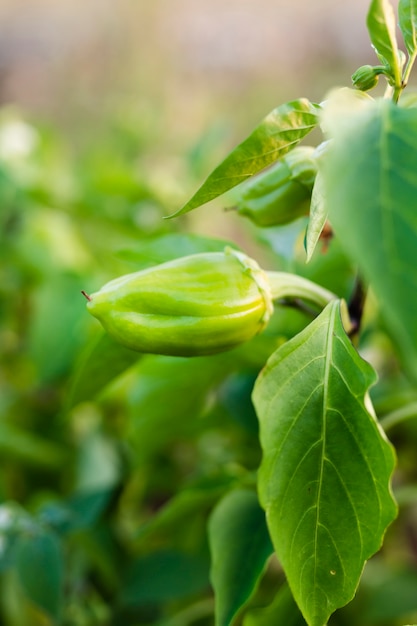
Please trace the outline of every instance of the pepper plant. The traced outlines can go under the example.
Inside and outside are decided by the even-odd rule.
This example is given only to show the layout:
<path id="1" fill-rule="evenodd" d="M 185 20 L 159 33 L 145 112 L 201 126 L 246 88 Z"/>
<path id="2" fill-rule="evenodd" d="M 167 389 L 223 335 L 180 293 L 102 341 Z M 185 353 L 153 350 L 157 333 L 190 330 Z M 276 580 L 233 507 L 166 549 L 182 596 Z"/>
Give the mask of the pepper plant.
<path id="1" fill-rule="evenodd" d="M 263 293 L 279 307 L 289 303 L 303 307 L 305 297 L 323 309 L 319 312 L 312 310 L 313 320 L 273 352 L 255 382 L 253 401 L 259 421 L 262 456 L 257 483 L 259 502 L 252 491 L 233 490 L 216 506 L 209 525 L 217 626 L 229 626 L 252 592 L 269 556 L 274 551 L 285 573 L 293 596 L 308 626 L 325 626 L 333 612 L 353 600 L 365 563 L 381 547 L 385 531 L 398 512 L 390 485 L 395 463 L 395 453 L 375 415 L 368 391 L 378 379 L 374 368 L 360 356 L 355 346 L 360 342 L 361 320 L 369 289 L 375 296 L 378 308 L 408 375 L 417 382 L 417 109 L 414 100 L 400 100 L 417 53 L 417 1 L 399 0 L 399 22 L 407 54 L 398 49 L 394 12 L 387 0 L 373 0 L 366 22 L 379 65 L 360 67 L 353 75 L 354 90 L 336 90 L 320 105 L 301 98 L 278 107 L 218 166 L 176 216 L 186 213 L 243 183 L 236 197 L 238 211 L 262 227 L 282 225 L 299 218 L 311 198 L 305 241 L 307 261 L 313 257 L 325 224 L 340 242 L 357 275 L 346 305 L 342 295 L 326 293 L 323 303 L 320 287 L 304 279 L 304 293 L 299 292 L 299 276 L 285 274 L 284 289 L 274 289 L 277 273 L 263 273 L 264 291 L 252 280 L 259 311 L 252 301 L 242 308 L 237 290 L 246 301 L 244 282 L 252 279 L 253 264 L 217 253 L 191 257 L 114 281 L 90 299 L 91 311 L 116 338 L 129 347 L 168 354 L 204 354 L 223 350 L 253 336 L 251 316 L 254 311 L 256 333 L 268 320 Z M 325 141 L 315 149 L 297 145 L 316 127 L 321 127 Z M 382 77 L 387 83 L 383 97 L 372 98 L 368 93 Z M 235 264 L 230 285 L 229 263 Z M 209 299 L 208 309 L 201 303 Z"/>
<path id="2" fill-rule="evenodd" d="M 121 231 L 127 242 L 116 264 L 128 269 L 120 277 L 104 265 L 92 277 L 85 269 L 77 228 L 65 229 L 65 269 L 43 288 L 33 337 L 40 332 L 42 350 L 33 349 L 25 369 L 38 359 L 42 363 L 40 391 L 5 398 L 19 417 L 26 411 L 37 425 L 44 397 L 50 397 L 53 444 L 37 434 L 33 438 L 6 421 L 0 439 L 3 452 L 15 455 L 0 488 L 15 501 L 0 505 L 0 613 L 5 624 L 168 626 L 303 626 L 398 626 L 417 621 L 415 433 L 412 420 L 417 414 L 417 96 L 405 90 L 417 52 L 417 0 L 399 0 L 398 17 L 405 50 L 398 48 L 395 13 L 388 0 L 372 0 L 366 21 L 377 63 L 360 67 L 352 76 L 352 87 L 332 90 L 319 105 L 303 98 L 278 106 L 229 154 L 181 209 L 168 217 L 180 216 L 226 194 L 227 218 L 246 224 L 259 252 L 248 254 L 237 243 L 180 233 L 182 219 L 162 220 L 159 235 L 133 244 L 131 222 Z M 100 241 L 90 235 L 102 226 L 99 202 L 84 225 L 78 213 L 78 231 L 89 233 L 99 264 L 103 258 Z M 41 467 L 44 492 L 32 501 L 15 489 L 31 479 L 31 463 Z M 46 268 L 30 274 L 30 245 L 16 249 L 6 240 L 32 289 Z M 44 198 L 49 211 L 51 196 L 33 183 L 33 167 L 31 180 L 21 197 L 36 211 Z M 84 307 L 74 310 L 73 288 L 82 290 L 93 319 L 87 331 Z M 127 178 L 126 195 L 137 203 L 137 181 Z M 18 473 L 15 457 L 23 456 L 30 469 Z M 68 343 L 68 325 L 77 330 L 78 345 Z M 14 194 L 7 172 L 0 193 Z M 74 374 L 62 388 L 61 377 L 71 369 Z M 94 334 L 78 357 L 79 342 Z M 314 130 L 317 139 L 309 146 L 307 136 Z M 60 339 L 44 350 L 50 335 Z M 122 175 L 114 184 L 119 195 Z M 5 220 L 7 231 L 17 220 Z M 138 194 L 149 200 L 148 188 Z M 109 281 L 100 289 L 103 273 Z"/>

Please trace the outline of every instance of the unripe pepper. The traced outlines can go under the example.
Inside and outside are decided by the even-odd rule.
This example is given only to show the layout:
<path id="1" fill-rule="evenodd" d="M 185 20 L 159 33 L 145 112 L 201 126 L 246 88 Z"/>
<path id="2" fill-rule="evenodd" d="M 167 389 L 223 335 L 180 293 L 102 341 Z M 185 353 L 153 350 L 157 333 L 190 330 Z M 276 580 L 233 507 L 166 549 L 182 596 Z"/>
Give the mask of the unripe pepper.
<path id="1" fill-rule="evenodd" d="M 380 66 L 376 67 L 369 65 L 364 65 L 357 69 L 352 76 L 352 82 L 354 86 L 358 89 L 362 91 L 366 91 L 370 90 L 376 86 L 378 82 L 379 76 L 383 71 L 385 69 Z"/>
<path id="2" fill-rule="evenodd" d="M 295 148 L 281 159 L 272 167 L 249 181 L 243 189 L 241 197 L 237 203 L 238 213 L 250 218 L 257 225 L 263 227 L 286 224 L 308 213 L 312 189 L 317 171 L 317 165 L 314 147 L 301 146 Z"/>
<path id="3" fill-rule="evenodd" d="M 201 253 L 181 258 L 147 269 L 123 276 L 108 283 L 99 291 L 89 296 L 83 292 L 88 300 L 87 307 L 90 313 L 98 319 L 109 334 L 117 341 L 127 347 L 141 352 L 180 356 L 208 355 L 230 349 L 250 339 L 264 328 L 272 312 L 272 298 L 267 277 L 254 260 L 242 253 L 227 248 L 224 252 Z"/>

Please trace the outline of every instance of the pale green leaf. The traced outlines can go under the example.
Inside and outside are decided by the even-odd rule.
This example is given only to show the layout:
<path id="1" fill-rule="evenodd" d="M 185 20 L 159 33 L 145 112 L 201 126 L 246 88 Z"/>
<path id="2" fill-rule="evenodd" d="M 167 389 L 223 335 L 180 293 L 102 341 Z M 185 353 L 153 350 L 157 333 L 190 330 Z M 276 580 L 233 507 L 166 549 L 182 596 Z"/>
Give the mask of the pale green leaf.
<path id="1" fill-rule="evenodd" d="M 325 135 L 331 137 L 342 128 L 350 129 L 352 113 L 355 112 L 365 111 L 374 105 L 375 101 L 369 94 L 359 90 L 344 87 L 333 89 L 329 92 L 325 101 L 322 105 L 320 120 L 320 127 Z M 317 148 L 320 160 L 325 155 L 329 148 L 329 141 L 320 144 Z"/>
<path id="2" fill-rule="evenodd" d="M 229 626 L 233 621 L 235 617 L 253 593 L 264 570 L 267 559 L 271 556 L 273 549 L 266 525 L 264 511 L 260 508 L 256 494 L 250 490 L 239 489 L 231 492 L 223 498 L 214 510 L 209 523 L 209 538 L 212 556 L 211 579 L 215 593 L 215 626 Z"/>
<path id="3" fill-rule="evenodd" d="M 312 193 L 310 209 L 310 215 L 306 235 L 306 239 L 305 243 L 308 263 L 311 259 L 327 219 L 327 209 L 324 197 L 324 192 L 322 176 L 318 171 Z"/>
<path id="4" fill-rule="evenodd" d="M 405 45 L 408 52 L 411 57 L 415 56 L 417 49 L 417 0 L 400 0 L 398 7 L 400 28 L 403 36 Z"/>
<path id="5" fill-rule="evenodd" d="M 336 235 L 353 261 L 357 263 L 377 296 L 389 330 L 395 339 L 410 372 L 417 378 L 417 265 L 416 261 L 417 237 L 417 110 L 398 107 L 387 101 L 383 101 L 366 112 L 352 116 L 355 130 L 336 134 L 323 171 L 326 181 L 326 193 L 330 219 Z"/>
<path id="6" fill-rule="evenodd" d="M 389 482 L 394 466 L 394 452 L 365 404 L 367 391 L 377 378 L 371 366 L 360 358 L 345 333 L 340 316 L 340 301 L 334 301 L 303 331 L 276 351 L 256 382 L 253 398 L 260 423 L 260 436 L 263 454 L 259 477 L 260 496 L 275 549 L 284 569 L 294 597 L 309 626 L 324 626 L 332 613 L 353 598 L 366 560 L 380 548 L 385 530 L 396 514 L 396 507 L 391 494 Z"/>
<path id="7" fill-rule="evenodd" d="M 255 129 L 247 139 L 240 143 L 210 175 L 190 200 L 178 211 L 170 217 L 186 213 L 191 210 L 214 199 L 276 161 L 300 142 L 308 133 L 314 129 L 318 122 L 319 107 L 303 98 L 282 105 L 272 111 Z"/>
<path id="8" fill-rule="evenodd" d="M 396 21 L 394 11 L 392 6 L 388 0 L 372 0 L 367 17 L 367 25 L 371 41 L 379 57 L 384 59 L 389 65 L 396 85 L 401 84 L 401 66 L 397 41 L 396 36 Z"/>

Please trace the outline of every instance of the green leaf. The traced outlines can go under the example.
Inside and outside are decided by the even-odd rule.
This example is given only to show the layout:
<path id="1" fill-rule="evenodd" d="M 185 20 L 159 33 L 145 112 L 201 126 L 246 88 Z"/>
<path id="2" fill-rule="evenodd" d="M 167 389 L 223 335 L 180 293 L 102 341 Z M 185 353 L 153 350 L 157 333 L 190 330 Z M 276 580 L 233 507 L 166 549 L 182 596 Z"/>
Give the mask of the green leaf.
<path id="1" fill-rule="evenodd" d="M 276 596 L 271 604 L 264 608 L 257 608 L 247 612 L 243 621 L 243 626 L 270 626 L 274 624 L 278 626 L 305 626 L 306 623 L 301 614 L 294 600 L 288 585 L 284 584 L 279 590 Z"/>
<path id="2" fill-rule="evenodd" d="M 253 396 L 260 423 L 260 435 L 263 457 L 259 475 L 260 496 L 276 552 L 282 564 L 295 599 L 309 626 L 324 626 L 332 613 L 351 600 L 355 593 L 365 561 L 380 548 L 385 530 L 396 514 L 396 507 L 391 494 L 389 482 L 394 466 L 393 450 L 365 404 L 368 387 L 375 382 L 376 376 L 371 366 L 361 359 L 345 334 L 340 315 L 340 302 L 334 301 L 303 331 L 276 351 L 257 380 Z"/>
<path id="3" fill-rule="evenodd" d="M 177 258 L 202 252 L 223 252 L 226 246 L 237 248 L 236 243 L 220 239 L 210 238 L 192 234 L 184 233 L 170 233 L 161 236 L 142 241 L 133 249 L 132 248 L 120 251 L 117 256 L 142 268 L 154 266 Z"/>
<path id="4" fill-rule="evenodd" d="M 320 172 L 318 172 L 313 189 L 311 201 L 309 222 L 307 228 L 305 245 L 306 249 L 307 257 L 306 261 L 309 262 L 311 259 L 327 219 L 327 206 L 324 199 L 324 188 L 322 176 Z"/>
<path id="5" fill-rule="evenodd" d="M 401 66 L 399 58 L 399 53 L 396 35 L 396 21 L 394 12 L 389 0 L 372 0 L 367 17 L 367 25 L 371 41 L 377 53 L 378 57 L 387 62 L 391 69 L 393 78 L 396 85 L 401 85 Z"/>
<path id="6" fill-rule="evenodd" d="M 398 7 L 399 17 L 399 24 L 404 40 L 405 45 L 408 52 L 411 57 L 414 57 L 417 51 L 417 0 L 400 0 Z"/>
<path id="7" fill-rule="evenodd" d="M 187 358 L 146 355 L 135 370 L 136 375 L 135 382 L 128 399 L 129 421 L 129 439 L 135 450 L 135 463 L 141 463 L 166 446 L 169 441 L 181 437 L 185 438 L 207 427 L 201 419 L 213 398 L 213 392 L 230 371 L 234 370 L 239 362 L 235 351 L 212 356 Z M 169 412 L 161 398 L 169 398 Z"/>
<path id="8" fill-rule="evenodd" d="M 61 550 L 58 540 L 54 533 L 41 529 L 35 529 L 20 536 L 16 548 L 16 564 L 18 579 L 27 598 L 51 617 L 58 621 L 61 609 L 63 568 Z"/>
<path id="9" fill-rule="evenodd" d="M 212 556 L 211 580 L 215 591 L 215 626 L 230 626 L 239 611 L 248 600 L 254 591 L 264 570 L 267 559 L 271 556 L 273 549 L 265 521 L 265 514 L 259 505 L 257 496 L 253 491 L 239 489 L 231 492 L 224 497 L 213 511 L 209 524 L 209 538 Z"/>
<path id="10" fill-rule="evenodd" d="M 107 333 L 100 332 L 91 342 L 83 353 L 77 366 L 70 387 L 66 407 L 67 411 L 80 402 L 91 401 L 113 380 L 140 359 L 141 355 L 120 345 L 111 339 Z"/>
<path id="11" fill-rule="evenodd" d="M 163 550 L 151 553 L 135 560 L 129 569 L 122 585 L 121 604 L 127 607 L 138 607 L 167 602 L 176 599 L 187 597 L 207 589 L 209 585 L 208 574 L 208 564 L 205 558 L 172 550 Z"/>
<path id="12" fill-rule="evenodd" d="M 10 457 L 24 464 L 48 468 L 58 468 L 63 466 L 69 462 L 70 456 L 68 449 L 57 443 L 26 430 L 11 422 L 4 420 L 0 422 L 0 451 L 2 458 Z"/>
<path id="13" fill-rule="evenodd" d="M 236 147 L 229 155 L 211 174 L 190 200 L 178 211 L 169 217 L 178 216 L 212 200 L 273 163 L 297 145 L 318 123 L 319 106 L 303 98 L 282 105 L 272 111 L 251 134 L 248 138 Z"/>
<path id="14" fill-rule="evenodd" d="M 150 520 L 139 527 L 135 537 L 135 545 L 145 545 L 151 540 L 155 540 L 155 537 L 173 535 L 173 529 L 179 526 L 183 527 L 191 517 L 198 515 L 200 511 L 205 511 L 211 509 L 216 501 L 223 495 L 226 490 L 230 488 L 231 479 L 227 478 L 222 481 L 214 485 L 198 486 L 192 488 L 181 490 L 153 515 Z"/>
<path id="15" fill-rule="evenodd" d="M 323 169 L 330 220 L 336 235 L 353 261 L 357 263 L 377 296 L 389 330 L 401 351 L 405 363 L 411 373 L 417 378 L 417 266 L 416 262 L 417 238 L 417 110 L 398 107 L 387 101 L 383 101 L 367 111 L 353 116 L 350 130 L 336 133 Z"/>

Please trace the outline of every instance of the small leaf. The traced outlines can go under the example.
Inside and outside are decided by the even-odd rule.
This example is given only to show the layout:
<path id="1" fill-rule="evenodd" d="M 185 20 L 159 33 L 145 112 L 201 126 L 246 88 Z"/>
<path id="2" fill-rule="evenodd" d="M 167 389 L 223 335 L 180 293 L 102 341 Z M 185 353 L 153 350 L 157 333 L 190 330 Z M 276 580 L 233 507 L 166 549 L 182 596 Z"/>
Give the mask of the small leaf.
<path id="1" fill-rule="evenodd" d="M 306 99 L 302 98 L 282 105 L 272 111 L 252 133 L 249 137 L 236 147 L 229 155 L 210 175 L 193 197 L 178 211 L 169 217 L 178 216 L 212 200 L 273 163 L 297 145 L 318 123 L 319 106 L 311 103 Z"/>
<path id="2" fill-rule="evenodd" d="M 398 7 L 399 15 L 399 24 L 404 40 L 405 45 L 408 52 L 411 57 L 415 57 L 417 50 L 417 0 L 400 0 Z"/>
<path id="3" fill-rule="evenodd" d="M 260 437 L 264 455 L 258 476 L 261 502 L 266 511 L 268 525 L 278 557 L 282 564 L 295 599 L 309 626 L 324 626 L 332 612 L 352 600 L 366 560 L 380 548 L 385 530 L 396 514 L 396 507 L 391 494 L 389 481 L 394 467 L 393 450 L 365 405 L 367 391 L 377 378 L 371 366 L 360 358 L 345 333 L 340 316 L 340 302 L 334 301 L 303 331 L 276 351 L 259 377 L 255 387 L 253 398 L 260 422 Z"/>
<path id="4" fill-rule="evenodd" d="M 372 0 L 367 17 L 367 25 L 371 41 L 379 57 L 384 59 L 388 64 L 391 69 L 393 78 L 396 85 L 401 84 L 401 67 L 398 46 L 396 36 L 396 21 L 394 12 L 389 0 Z"/>
<path id="5" fill-rule="evenodd" d="M 252 491 L 240 489 L 231 492 L 223 498 L 214 510 L 209 523 L 209 535 L 212 557 L 211 579 L 215 592 L 215 626 L 230 626 L 237 614 L 253 593 L 264 570 L 267 559 L 271 556 L 273 549 L 265 521 L 265 515 L 258 502 L 256 494 Z"/>
<path id="6" fill-rule="evenodd" d="M 327 209 L 324 197 L 324 189 L 322 175 L 318 171 L 312 193 L 310 212 L 310 216 L 307 228 L 306 237 L 306 243 L 307 263 L 311 260 L 322 231 L 327 219 Z"/>
<path id="7" fill-rule="evenodd" d="M 29 533 L 22 534 L 17 542 L 15 559 L 18 577 L 24 592 L 28 599 L 57 621 L 61 611 L 63 567 L 62 561 L 61 548 L 57 538 L 52 532 L 40 529 L 36 529 Z"/>

